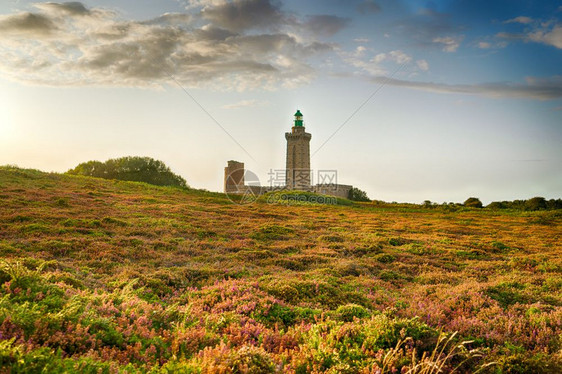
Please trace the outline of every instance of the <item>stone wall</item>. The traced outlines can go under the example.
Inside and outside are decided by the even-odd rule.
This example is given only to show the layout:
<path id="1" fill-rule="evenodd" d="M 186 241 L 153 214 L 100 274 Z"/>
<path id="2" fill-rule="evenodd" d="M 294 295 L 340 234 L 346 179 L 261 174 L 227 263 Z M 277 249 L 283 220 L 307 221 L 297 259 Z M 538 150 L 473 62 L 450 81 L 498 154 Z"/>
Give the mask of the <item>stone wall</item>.
<path id="1" fill-rule="evenodd" d="M 349 192 L 354 187 L 350 185 L 336 184 L 330 184 L 326 185 L 317 185 L 313 186 L 313 192 L 326 195 L 334 196 L 342 198 L 349 198 Z"/>

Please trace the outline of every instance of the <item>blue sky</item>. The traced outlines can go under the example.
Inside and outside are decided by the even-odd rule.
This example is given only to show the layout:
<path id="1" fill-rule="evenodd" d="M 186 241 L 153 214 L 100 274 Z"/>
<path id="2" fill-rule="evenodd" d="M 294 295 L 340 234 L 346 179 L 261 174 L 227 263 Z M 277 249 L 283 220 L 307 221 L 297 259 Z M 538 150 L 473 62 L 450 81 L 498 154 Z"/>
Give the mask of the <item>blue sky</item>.
<path id="1" fill-rule="evenodd" d="M 67 3 L 7 0 L 0 3 L 0 163 L 63 172 L 84 161 L 132 155 L 150 156 L 162 160 L 194 187 L 221 191 L 224 166 L 229 159 L 242 161 L 268 185 L 268 170 L 284 168 L 286 130 L 290 130 L 292 115 L 298 107 L 303 113 L 307 130 L 311 134 L 312 167 L 316 170 L 338 170 L 338 182 L 354 185 L 366 191 L 371 198 L 389 201 L 462 201 L 474 195 L 486 202 L 534 197 L 561 198 L 562 185 L 562 1 L 399 1 L 149 0 L 89 1 Z"/>

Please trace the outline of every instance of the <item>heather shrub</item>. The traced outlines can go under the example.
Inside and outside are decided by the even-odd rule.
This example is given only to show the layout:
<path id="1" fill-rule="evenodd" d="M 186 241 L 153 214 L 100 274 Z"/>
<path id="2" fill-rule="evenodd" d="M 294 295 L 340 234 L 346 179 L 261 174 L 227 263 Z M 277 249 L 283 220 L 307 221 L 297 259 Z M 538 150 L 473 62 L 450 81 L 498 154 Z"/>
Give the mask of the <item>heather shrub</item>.
<path id="1" fill-rule="evenodd" d="M 396 238 L 390 238 L 388 241 L 388 243 L 392 246 L 401 246 L 408 243 L 408 240 L 398 237 L 394 237 Z"/>
<path id="2" fill-rule="evenodd" d="M 501 355 L 497 355 L 494 364 L 482 371 L 485 373 L 498 373 L 521 374 L 533 373 L 556 374 L 562 372 L 562 359 L 559 355 L 551 356 L 541 352 L 529 355 L 523 347 L 512 345 L 507 342 L 501 350 Z"/>
<path id="3" fill-rule="evenodd" d="M 553 226 L 562 218 L 562 214 L 559 209 L 558 211 L 541 212 L 537 212 L 533 215 L 529 221 L 534 224 L 542 225 L 547 226 Z"/>
<path id="4" fill-rule="evenodd" d="M 243 346 L 237 349 L 231 348 L 225 345 L 219 345 L 213 348 L 208 347 L 201 351 L 195 361 L 200 368 L 202 373 L 221 373 L 244 374 L 262 374 L 275 373 L 275 365 L 269 354 L 261 348 L 253 346 Z"/>
<path id="5" fill-rule="evenodd" d="M 353 304 L 345 304 L 347 305 L 342 305 L 337 308 L 335 313 L 338 318 L 339 319 L 345 322 L 352 322 L 356 318 L 361 319 L 370 316 L 369 311 L 361 305 Z"/>
<path id="6" fill-rule="evenodd" d="M 249 236 L 253 239 L 262 241 L 275 240 L 279 240 L 284 239 L 290 234 L 294 232 L 294 230 L 290 228 L 282 226 L 272 224 L 268 224 L 263 226 L 257 231 Z"/>
<path id="7" fill-rule="evenodd" d="M 385 263 L 391 263 L 395 261 L 396 259 L 396 257 L 392 255 L 388 254 L 380 254 L 374 257 L 378 262 Z"/>
<path id="8" fill-rule="evenodd" d="M 383 280 L 388 281 L 397 280 L 401 278 L 401 276 L 399 273 L 392 270 L 383 270 L 377 275 Z"/>
<path id="9" fill-rule="evenodd" d="M 525 287 L 521 284 L 517 283 L 502 283 L 495 286 L 488 287 L 485 292 L 489 297 L 497 301 L 504 308 L 510 305 L 517 303 L 523 303 L 527 301 L 521 292 L 521 290 Z"/>
<path id="10" fill-rule="evenodd" d="M 223 194 L 149 186 L 144 184 L 25 171 L 15 173 L 0 167 L 0 254 L 0 372 L 171 373 L 230 373 L 237 372 L 322 373 L 431 372 L 482 372 L 487 373 L 560 372 L 562 320 L 561 274 L 562 262 L 559 253 L 560 211 L 525 212 L 525 201 L 514 202 L 505 210 L 498 211 L 461 208 L 457 211 L 432 204 L 430 210 L 413 204 L 364 203 L 346 207 L 315 204 L 254 204 L 250 206 L 231 204 Z M 555 209 L 557 201 L 547 201 L 547 209 Z M 545 214 L 548 224 L 534 225 Z"/>
<path id="11" fill-rule="evenodd" d="M 118 366 L 110 362 L 100 362 L 87 357 L 69 358 L 62 358 L 60 352 L 56 352 L 46 347 L 29 350 L 23 345 L 16 345 L 13 339 L 0 341 L 0 368 L 9 369 L 5 372 L 13 373 L 88 373 L 95 374 L 102 373 L 110 373 L 112 367 Z M 136 371 L 132 365 L 127 365 L 128 369 L 127 372 L 132 373 Z"/>
<path id="12" fill-rule="evenodd" d="M 338 235 L 324 235 L 317 238 L 321 241 L 327 242 L 330 243 L 341 243 L 345 241 L 344 238 Z"/>

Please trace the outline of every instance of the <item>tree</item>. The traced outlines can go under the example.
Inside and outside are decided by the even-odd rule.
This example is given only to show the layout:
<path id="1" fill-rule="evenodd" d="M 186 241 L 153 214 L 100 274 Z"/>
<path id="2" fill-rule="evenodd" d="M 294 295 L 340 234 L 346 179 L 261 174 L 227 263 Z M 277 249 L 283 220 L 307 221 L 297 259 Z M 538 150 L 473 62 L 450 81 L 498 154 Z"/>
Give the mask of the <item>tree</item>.
<path id="1" fill-rule="evenodd" d="M 535 211 L 536 210 L 543 210 L 547 209 L 547 202 L 545 198 L 541 197 L 533 197 L 535 198 L 528 199 L 525 203 L 525 210 Z"/>
<path id="2" fill-rule="evenodd" d="M 354 187 L 352 187 L 349 192 L 348 196 L 349 200 L 356 201 L 360 201 L 367 202 L 371 200 L 367 196 L 366 192 Z"/>
<path id="3" fill-rule="evenodd" d="M 494 201 L 487 205 L 487 208 L 496 210 L 499 209 L 505 209 L 507 208 L 507 204 L 504 202 Z"/>
<path id="4" fill-rule="evenodd" d="M 465 207 L 482 208 L 483 206 L 482 202 L 477 198 L 475 197 L 469 197 L 463 204 Z"/>
<path id="5" fill-rule="evenodd" d="M 423 200 L 425 201 L 421 204 L 425 207 L 428 208 L 430 208 L 434 206 L 434 203 L 429 200 Z"/>
<path id="6" fill-rule="evenodd" d="M 110 159 L 103 163 L 99 161 L 90 161 L 80 164 L 67 172 L 68 174 L 81 175 L 96 177 L 107 179 L 114 179 L 128 181 L 137 181 L 162 186 L 188 187 L 187 182 L 180 176 L 175 174 L 161 161 L 146 157 L 133 157 L 129 156 L 116 159 Z"/>

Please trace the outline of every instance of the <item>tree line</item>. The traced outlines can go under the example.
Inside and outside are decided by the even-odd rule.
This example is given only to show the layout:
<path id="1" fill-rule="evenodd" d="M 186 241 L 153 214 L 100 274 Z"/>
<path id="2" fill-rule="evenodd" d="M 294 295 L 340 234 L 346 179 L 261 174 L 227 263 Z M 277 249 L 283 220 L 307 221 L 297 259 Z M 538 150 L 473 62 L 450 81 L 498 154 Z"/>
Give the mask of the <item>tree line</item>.
<path id="1" fill-rule="evenodd" d="M 503 209 L 507 209 L 527 211 L 552 210 L 562 209 L 562 199 L 552 199 L 548 200 L 543 197 L 534 197 L 530 199 L 523 200 L 503 201 L 495 201 L 485 206 L 482 203 L 479 198 L 474 197 L 470 197 L 461 204 L 449 203 L 445 203 L 442 205 L 447 205 L 462 206 L 474 208 L 484 208 L 496 210 Z M 437 205 L 426 199 L 423 204 L 423 205 L 428 207 Z"/>

